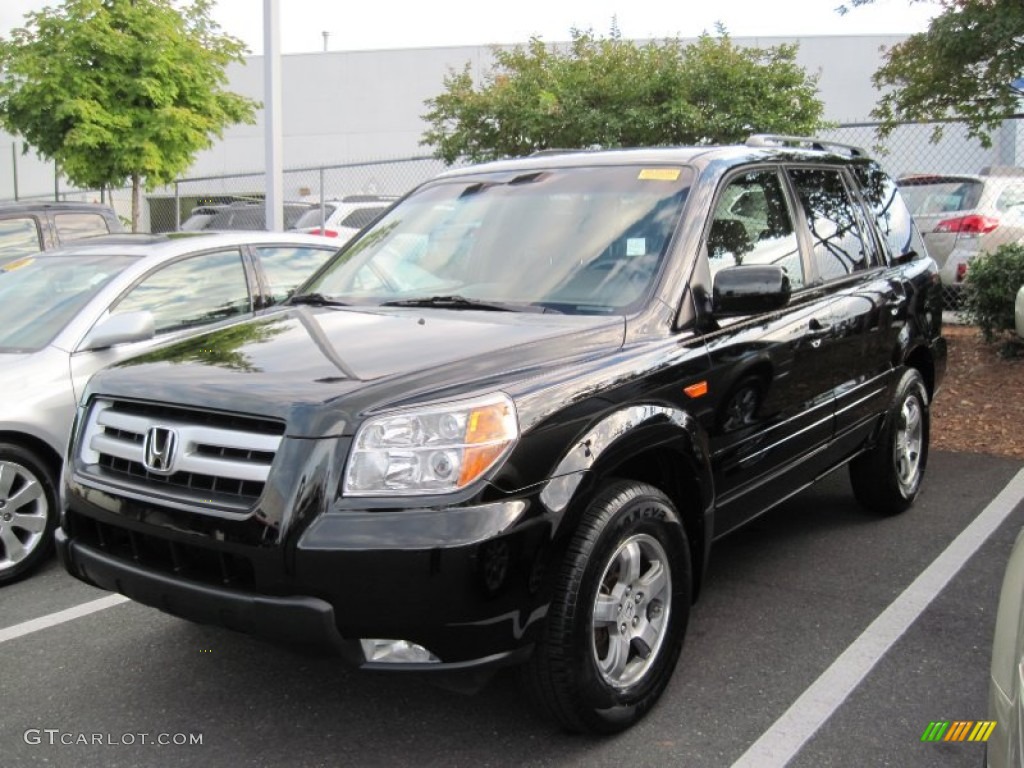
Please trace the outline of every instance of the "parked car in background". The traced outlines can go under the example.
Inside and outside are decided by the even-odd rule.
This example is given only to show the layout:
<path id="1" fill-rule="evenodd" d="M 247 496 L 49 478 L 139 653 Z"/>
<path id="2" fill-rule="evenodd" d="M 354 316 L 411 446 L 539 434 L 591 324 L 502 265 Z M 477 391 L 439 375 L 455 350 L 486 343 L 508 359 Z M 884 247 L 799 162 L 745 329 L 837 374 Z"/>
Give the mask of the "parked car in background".
<path id="1" fill-rule="evenodd" d="M 397 196 L 361 195 L 351 195 L 340 199 L 325 201 L 322 206 L 316 204 L 293 225 L 296 230 L 333 237 L 338 237 L 342 242 L 346 241 L 381 217 L 398 198 Z"/>
<path id="2" fill-rule="evenodd" d="M 208 228 L 209 222 L 220 212 L 225 208 L 227 204 L 217 204 L 213 205 L 202 205 L 194 207 L 188 217 L 180 224 L 179 231 L 200 231 Z"/>
<path id="3" fill-rule="evenodd" d="M 266 211 L 264 202 L 258 202 L 234 202 L 222 206 L 206 220 L 202 229 L 214 231 L 237 230 L 266 230 Z M 300 218 L 312 208 L 311 204 L 288 202 L 283 204 L 283 230 L 294 230 Z"/>
<path id="4" fill-rule="evenodd" d="M 256 315 L 282 300 L 336 251 L 337 240 L 300 234 L 246 232 L 223 234 L 133 235 L 107 236 L 40 255 L 28 256 L 0 268 L 0 585 L 24 575 L 40 562 L 49 549 L 58 513 L 56 485 L 77 402 L 89 377 L 101 367 L 212 326 Z M 222 352 L 209 349 L 211 359 Z"/>
<path id="5" fill-rule="evenodd" d="M 70 202 L 14 202 L 0 204 L 0 266 L 24 256 L 55 248 L 83 238 L 123 231 L 123 227 L 112 207 L 98 204 Z"/>
<path id="6" fill-rule="evenodd" d="M 994 167 L 985 169 L 978 175 L 911 175 L 900 178 L 897 182 L 923 236 L 929 253 L 939 265 L 942 282 L 952 303 L 956 303 L 971 261 L 977 257 L 993 251 L 1003 244 L 1024 242 L 1024 168 L 1008 167 Z"/>

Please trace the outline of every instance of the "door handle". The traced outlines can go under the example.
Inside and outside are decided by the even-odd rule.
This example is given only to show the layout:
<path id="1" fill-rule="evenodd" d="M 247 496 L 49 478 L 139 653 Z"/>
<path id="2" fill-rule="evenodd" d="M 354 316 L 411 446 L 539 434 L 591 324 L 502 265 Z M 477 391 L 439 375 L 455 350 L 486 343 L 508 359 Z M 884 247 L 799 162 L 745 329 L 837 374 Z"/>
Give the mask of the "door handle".
<path id="1" fill-rule="evenodd" d="M 810 344 L 814 348 L 820 347 L 823 338 L 832 334 L 833 328 L 833 323 L 824 323 L 817 318 L 811 318 L 808 324 Z"/>

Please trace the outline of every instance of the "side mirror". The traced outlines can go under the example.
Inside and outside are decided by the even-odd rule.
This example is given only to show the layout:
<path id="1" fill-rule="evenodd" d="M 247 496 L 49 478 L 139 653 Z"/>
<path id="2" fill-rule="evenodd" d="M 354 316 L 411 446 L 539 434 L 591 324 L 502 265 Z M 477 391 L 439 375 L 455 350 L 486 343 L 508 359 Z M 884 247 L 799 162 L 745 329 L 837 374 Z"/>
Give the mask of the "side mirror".
<path id="1" fill-rule="evenodd" d="M 79 348 L 83 350 L 97 350 L 120 344 L 147 340 L 155 337 L 155 323 L 152 313 L 148 311 L 138 311 L 110 315 L 93 327 Z"/>
<path id="2" fill-rule="evenodd" d="M 784 269 L 774 265 L 741 265 L 720 269 L 713 278 L 712 313 L 718 317 L 753 314 L 780 309 L 787 304 L 792 293 L 789 279 Z"/>

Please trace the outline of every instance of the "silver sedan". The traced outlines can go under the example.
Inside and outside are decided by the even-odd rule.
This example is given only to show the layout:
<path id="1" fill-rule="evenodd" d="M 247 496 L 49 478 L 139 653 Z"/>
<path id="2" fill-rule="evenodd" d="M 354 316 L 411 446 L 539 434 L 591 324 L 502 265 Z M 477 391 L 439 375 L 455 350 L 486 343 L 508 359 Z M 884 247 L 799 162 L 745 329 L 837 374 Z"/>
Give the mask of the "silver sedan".
<path id="1" fill-rule="evenodd" d="M 234 232 L 105 237 L 9 263 L 0 270 L 0 585 L 26 575 L 47 556 L 58 515 L 58 478 L 77 403 L 89 378 L 99 369 L 183 337 L 261 313 L 285 298 L 338 249 L 337 239 L 294 233 Z"/>

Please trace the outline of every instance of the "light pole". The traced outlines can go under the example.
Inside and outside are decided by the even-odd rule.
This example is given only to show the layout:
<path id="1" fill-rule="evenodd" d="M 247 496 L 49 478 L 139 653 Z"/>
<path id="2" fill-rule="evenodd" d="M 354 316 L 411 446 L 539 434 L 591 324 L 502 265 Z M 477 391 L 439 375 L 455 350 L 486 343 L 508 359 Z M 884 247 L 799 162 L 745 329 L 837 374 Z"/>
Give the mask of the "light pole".
<path id="1" fill-rule="evenodd" d="M 267 230 L 279 231 L 284 229 L 283 208 L 281 82 L 280 51 L 280 9 L 279 0 L 264 0 L 264 81 L 265 183 L 265 226 Z"/>

